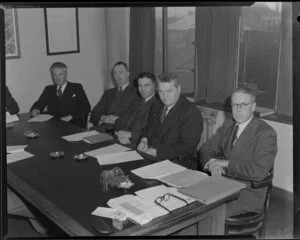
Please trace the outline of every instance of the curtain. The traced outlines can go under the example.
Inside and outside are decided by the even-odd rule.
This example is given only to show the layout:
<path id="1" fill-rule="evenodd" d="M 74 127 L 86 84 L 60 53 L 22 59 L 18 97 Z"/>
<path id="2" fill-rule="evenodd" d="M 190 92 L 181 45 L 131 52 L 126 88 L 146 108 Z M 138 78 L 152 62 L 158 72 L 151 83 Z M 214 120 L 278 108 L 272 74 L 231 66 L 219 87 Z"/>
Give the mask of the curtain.
<path id="1" fill-rule="evenodd" d="M 155 42 L 155 30 L 156 25 L 155 14 L 155 7 L 132 7 L 130 10 L 130 34 L 129 61 L 129 65 L 131 80 L 135 79 L 138 74 L 144 71 L 148 71 L 154 73 Z"/>
<path id="2" fill-rule="evenodd" d="M 197 58 L 197 65 L 198 69 L 197 76 L 198 80 L 197 93 L 197 100 L 204 100 L 209 103 L 215 102 L 224 104 L 234 89 L 235 85 L 236 68 L 237 48 L 239 29 L 239 20 L 241 12 L 241 7 L 196 7 L 196 36 Z"/>
<path id="3" fill-rule="evenodd" d="M 281 22 L 282 20 L 281 29 L 281 38 L 280 51 L 279 74 L 277 86 L 277 100 L 276 105 L 277 107 L 276 112 L 283 115 L 292 116 L 293 112 L 292 93 L 293 93 L 292 86 L 292 44 L 292 2 L 282 2 L 282 11 Z"/>

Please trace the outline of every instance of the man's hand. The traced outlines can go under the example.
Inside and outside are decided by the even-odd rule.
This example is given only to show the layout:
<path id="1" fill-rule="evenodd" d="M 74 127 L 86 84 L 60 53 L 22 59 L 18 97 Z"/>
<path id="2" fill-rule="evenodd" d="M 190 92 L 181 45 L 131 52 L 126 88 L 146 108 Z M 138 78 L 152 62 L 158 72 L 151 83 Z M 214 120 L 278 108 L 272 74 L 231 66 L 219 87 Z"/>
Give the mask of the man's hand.
<path id="1" fill-rule="evenodd" d="M 59 118 L 63 121 L 68 122 L 73 118 L 71 115 L 70 115 L 67 116 Z"/>
<path id="2" fill-rule="evenodd" d="M 106 123 L 106 120 L 107 116 L 106 115 L 102 115 L 100 118 L 98 125 L 101 125 L 103 122 Z"/>
<path id="3" fill-rule="evenodd" d="M 40 114 L 40 110 L 38 109 L 33 109 L 30 114 L 33 118 L 34 117 Z"/>
<path id="4" fill-rule="evenodd" d="M 213 159 L 213 160 L 211 159 L 208 163 L 208 165 L 207 165 L 210 172 L 211 172 L 211 171 L 215 166 L 219 166 L 223 168 L 227 168 L 227 167 L 229 163 L 229 161 L 228 160 L 218 159 Z"/>
<path id="5" fill-rule="evenodd" d="M 157 150 L 154 148 L 149 148 L 144 152 L 155 157 L 157 156 Z"/>
<path id="6" fill-rule="evenodd" d="M 120 137 L 122 138 L 118 138 L 119 142 L 122 144 L 131 144 L 131 142 L 129 138 L 125 137 Z"/>
<path id="7" fill-rule="evenodd" d="M 137 150 L 144 152 L 146 152 L 148 148 L 148 145 L 147 138 L 144 138 L 140 140 L 140 142 L 137 147 Z"/>
<path id="8" fill-rule="evenodd" d="M 125 144 L 130 144 L 131 142 L 130 140 L 131 136 L 131 132 L 120 130 L 122 131 L 119 131 L 115 133 L 117 136 L 120 143 Z"/>
<path id="9" fill-rule="evenodd" d="M 109 115 L 107 116 L 106 117 L 106 118 L 104 122 L 107 123 L 114 124 L 115 122 L 119 117 L 114 115 Z"/>
<path id="10" fill-rule="evenodd" d="M 218 175 L 222 176 L 220 175 L 224 174 L 224 170 L 223 167 L 222 167 L 218 165 L 214 165 L 216 166 L 212 167 L 210 171 L 212 176 L 216 176 Z"/>

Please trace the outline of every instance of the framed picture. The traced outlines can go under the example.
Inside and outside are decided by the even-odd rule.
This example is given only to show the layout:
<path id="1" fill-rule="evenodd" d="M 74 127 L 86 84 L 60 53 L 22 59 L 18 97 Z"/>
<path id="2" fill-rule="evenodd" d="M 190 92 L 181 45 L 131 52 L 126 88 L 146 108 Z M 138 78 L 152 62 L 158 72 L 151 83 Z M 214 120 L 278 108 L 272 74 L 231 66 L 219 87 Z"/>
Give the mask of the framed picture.
<path id="1" fill-rule="evenodd" d="M 4 12 L 5 14 L 5 45 L 6 59 L 19 58 L 21 57 L 20 51 L 19 36 L 18 32 L 17 15 L 17 10 L 13 8 L 5 8 Z"/>
<path id="2" fill-rule="evenodd" d="M 46 41 L 47 55 L 55 55 L 62 54 L 77 53 L 80 51 L 79 42 L 78 12 L 78 8 L 44 8 L 45 23 Z"/>

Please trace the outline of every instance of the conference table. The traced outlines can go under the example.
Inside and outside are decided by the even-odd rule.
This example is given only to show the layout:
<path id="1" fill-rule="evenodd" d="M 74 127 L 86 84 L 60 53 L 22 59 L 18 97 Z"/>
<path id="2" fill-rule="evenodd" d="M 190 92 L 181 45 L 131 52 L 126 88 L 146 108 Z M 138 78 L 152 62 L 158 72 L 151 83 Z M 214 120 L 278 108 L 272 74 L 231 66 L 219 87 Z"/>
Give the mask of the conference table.
<path id="1" fill-rule="evenodd" d="M 117 142 L 113 140 L 104 143 L 90 144 L 83 141 L 71 142 L 66 141 L 62 136 L 83 132 L 87 130 L 54 118 L 44 122 L 28 122 L 30 114 L 21 114 L 17 123 L 11 128 L 7 130 L 7 145 L 28 145 L 26 151 L 33 154 L 33 157 L 7 164 L 7 185 L 25 199 L 24 200 L 35 207 L 44 215 L 70 236 L 136 236 L 171 235 L 224 235 L 225 204 L 237 198 L 239 193 L 234 194 L 208 205 L 196 201 L 184 207 L 177 209 L 166 215 L 154 219 L 143 226 L 128 220 L 121 231 L 112 225 L 112 219 L 97 216 L 90 214 L 98 207 L 107 207 L 108 200 L 127 194 L 132 194 L 136 191 L 163 184 L 156 180 L 143 179 L 131 173 L 130 170 L 155 163 L 154 159 L 142 154 L 144 159 L 125 163 L 100 166 L 96 158 L 90 157 L 86 160 L 78 161 L 73 156 Z M 117 188 L 111 188 L 107 191 L 103 191 L 100 176 L 103 170 L 109 170 L 117 166 L 121 168 L 134 184 L 132 188 L 126 190 Z M 111 233 L 102 233 L 96 230 L 95 225 L 99 217 L 111 228 Z M 52 159 L 49 154 L 55 151 L 64 151 L 64 158 Z M 33 131 L 39 134 L 37 138 L 29 139 L 23 135 L 27 131 Z"/>

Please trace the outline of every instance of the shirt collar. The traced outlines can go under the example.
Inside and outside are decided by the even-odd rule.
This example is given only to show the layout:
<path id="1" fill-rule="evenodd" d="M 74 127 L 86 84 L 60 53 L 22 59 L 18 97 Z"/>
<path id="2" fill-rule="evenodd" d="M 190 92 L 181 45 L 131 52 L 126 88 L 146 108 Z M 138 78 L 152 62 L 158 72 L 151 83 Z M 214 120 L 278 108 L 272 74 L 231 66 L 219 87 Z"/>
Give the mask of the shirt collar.
<path id="1" fill-rule="evenodd" d="M 155 93 L 154 91 L 153 95 L 152 95 L 149 97 L 145 99 L 145 103 L 149 101 L 155 94 Z"/>
<path id="2" fill-rule="evenodd" d="M 125 84 L 121 86 L 121 90 L 124 91 L 129 84 L 128 82 L 127 84 Z"/>
<path id="3" fill-rule="evenodd" d="M 248 120 L 240 124 L 236 124 L 239 126 L 238 134 L 239 136 L 242 132 L 247 126 L 253 118 L 253 114 Z"/>

